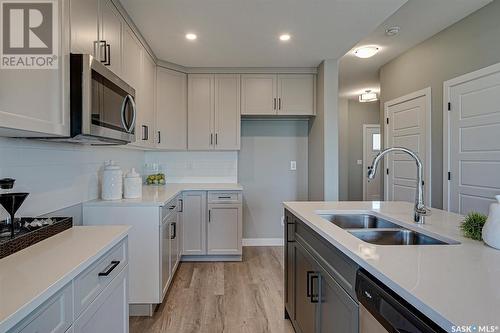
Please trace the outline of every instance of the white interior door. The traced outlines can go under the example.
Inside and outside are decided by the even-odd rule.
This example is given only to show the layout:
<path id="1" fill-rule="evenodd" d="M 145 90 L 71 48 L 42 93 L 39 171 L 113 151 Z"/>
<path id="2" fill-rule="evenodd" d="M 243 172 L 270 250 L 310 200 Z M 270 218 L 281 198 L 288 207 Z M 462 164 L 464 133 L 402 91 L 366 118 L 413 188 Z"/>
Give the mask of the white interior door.
<path id="1" fill-rule="evenodd" d="M 424 168 L 424 183 L 426 202 L 431 202 L 430 185 L 430 137 L 431 133 L 430 120 L 431 98 L 430 88 L 422 90 L 385 103 L 386 125 L 386 147 L 405 147 L 415 152 L 421 158 Z M 404 201 L 413 202 L 415 199 L 416 187 L 416 177 L 417 173 L 415 161 L 407 154 L 403 153 L 391 153 L 386 157 L 385 195 L 385 199 L 389 201 Z"/>
<path id="2" fill-rule="evenodd" d="M 449 210 L 463 214 L 473 211 L 477 211 L 487 214 L 494 196 L 500 194 L 500 64 L 498 64 L 445 82 L 445 101 L 450 101 L 450 107 L 445 116 L 445 130 L 448 126 L 448 136 L 444 138 L 448 148 L 448 169 L 450 173 L 450 178 L 444 192 L 449 196 L 445 200 L 445 207 L 448 200 Z"/>
<path id="3" fill-rule="evenodd" d="M 371 166 L 373 159 L 380 153 L 381 147 L 381 142 L 380 125 L 376 124 L 367 125 L 366 123 L 363 127 L 363 196 L 363 200 L 368 201 L 376 201 L 380 200 L 381 173 L 379 172 L 373 180 L 368 180 L 367 173 Z"/>

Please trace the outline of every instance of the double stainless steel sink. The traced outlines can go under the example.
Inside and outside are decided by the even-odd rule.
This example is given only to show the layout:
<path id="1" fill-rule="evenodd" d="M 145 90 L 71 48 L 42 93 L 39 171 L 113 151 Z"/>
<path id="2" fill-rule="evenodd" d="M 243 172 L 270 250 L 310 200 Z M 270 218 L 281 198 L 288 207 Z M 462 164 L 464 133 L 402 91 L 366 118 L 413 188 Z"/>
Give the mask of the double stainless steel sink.
<path id="1" fill-rule="evenodd" d="M 373 215 L 365 214 L 320 214 L 320 216 L 345 230 L 361 240 L 372 244 L 381 245 L 448 245 L 457 243 L 443 241 L 427 235 L 403 227 L 399 225 Z"/>

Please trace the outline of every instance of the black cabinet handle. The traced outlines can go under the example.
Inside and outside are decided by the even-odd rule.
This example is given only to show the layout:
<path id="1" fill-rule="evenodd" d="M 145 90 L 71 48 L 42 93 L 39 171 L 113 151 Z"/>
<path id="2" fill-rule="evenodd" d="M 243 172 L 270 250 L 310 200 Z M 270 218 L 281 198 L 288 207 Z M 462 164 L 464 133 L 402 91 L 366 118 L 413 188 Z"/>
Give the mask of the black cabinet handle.
<path id="1" fill-rule="evenodd" d="M 179 199 L 179 208 L 178 212 L 183 212 L 183 199 Z"/>
<path id="2" fill-rule="evenodd" d="M 306 293 L 307 297 L 311 297 L 311 288 L 310 284 L 311 280 L 311 275 L 314 274 L 314 271 L 307 271 L 307 288 Z"/>
<path id="3" fill-rule="evenodd" d="M 99 40 L 101 41 L 96 41 L 94 42 L 95 46 L 94 48 L 95 52 L 102 50 L 104 50 L 104 59 L 102 59 L 102 54 L 103 53 L 99 52 L 99 61 L 104 64 L 106 65 L 108 62 L 107 48 L 107 44 L 106 40 Z"/>
<path id="4" fill-rule="evenodd" d="M 316 275 L 311 275 L 311 289 L 310 302 L 313 303 L 318 303 L 319 301 L 319 295 L 317 294 L 315 294 L 314 287 L 314 280 L 317 280 L 319 284 L 319 274 L 314 274 Z"/>
<path id="5" fill-rule="evenodd" d="M 213 145 L 213 134 L 210 134 L 210 145 Z"/>
<path id="6" fill-rule="evenodd" d="M 176 238 L 176 223 L 174 222 L 170 224 L 171 226 L 171 232 L 170 239 L 172 240 Z"/>
<path id="7" fill-rule="evenodd" d="M 278 105 L 279 103 L 278 109 L 281 110 L 281 98 L 278 98 Z"/>
<path id="8" fill-rule="evenodd" d="M 209 210 L 208 213 L 209 214 L 208 219 L 209 224 L 211 221 L 211 210 Z"/>
<path id="9" fill-rule="evenodd" d="M 215 144 L 218 145 L 218 133 L 216 133 L 215 136 Z"/>
<path id="10" fill-rule="evenodd" d="M 162 143 L 161 142 L 161 131 L 158 131 L 158 144 Z"/>
<path id="11" fill-rule="evenodd" d="M 98 276 L 108 276 L 120 263 L 120 261 L 111 261 L 111 263 L 106 267 L 105 271 L 98 273 Z"/>
<path id="12" fill-rule="evenodd" d="M 229 196 L 218 196 L 218 199 L 231 199 L 231 197 Z"/>
<path id="13" fill-rule="evenodd" d="M 276 98 L 273 98 L 273 109 L 276 110 Z"/>
<path id="14" fill-rule="evenodd" d="M 103 64 L 107 66 L 111 65 L 111 53 L 110 44 L 106 43 L 106 50 L 107 58 L 107 62 L 106 62 Z"/>
<path id="15" fill-rule="evenodd" d="M 169 210 L 172 210 L 177 206 L 173 205 L 169 207 Z"/>

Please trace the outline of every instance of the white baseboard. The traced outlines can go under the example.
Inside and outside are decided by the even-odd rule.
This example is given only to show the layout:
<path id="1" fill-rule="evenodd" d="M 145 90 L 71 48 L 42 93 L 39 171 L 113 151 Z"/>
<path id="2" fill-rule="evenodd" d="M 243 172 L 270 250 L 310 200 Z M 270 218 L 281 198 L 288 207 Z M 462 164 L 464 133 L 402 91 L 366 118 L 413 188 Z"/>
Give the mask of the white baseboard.
<path id="1" fill-rule="evenodd" d="M 243 246 L 283 246 L 284 242 L 282 238 L 243 238 L 242 241 Z"/>

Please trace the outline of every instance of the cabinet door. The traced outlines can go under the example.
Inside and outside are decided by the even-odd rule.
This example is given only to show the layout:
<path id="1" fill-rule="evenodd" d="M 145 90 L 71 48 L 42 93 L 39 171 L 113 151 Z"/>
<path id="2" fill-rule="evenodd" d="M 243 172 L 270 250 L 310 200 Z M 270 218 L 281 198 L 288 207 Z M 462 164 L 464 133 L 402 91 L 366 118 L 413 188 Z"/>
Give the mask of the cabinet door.
<path id="1" fill-rule="evenodd" d="M 220 150 L 240 150 L 240 128 L 241 124 L 240 107 L 240 75 L 236 74 L 220 74 L 215 76 L 215 149 Z"/>
<path id="2" fill-rule="evenodd" d="M 170 220 L 162 221 L 161 230 L 161 292 L 162 290 L 161 298 L 162 302 L 167 291 L 171 278 L 171 229 Z"/>
<path id="3" fill-rule="evenodd" d="M 315 115 L 315 75 L 311 74 L 280 74 L 278 77 L 278 102 L 277 111 L 278 115 Z"/>
<path id="4" fill-rule="evenodd" d="M 100 40 L 106 43 L 105 49 L 103 49 L 104 46 L 100 45 L 101 47 L 102 57 L 108 67 L 117 75 L 121 75 L 122 65 L 122 17 L 110 0 L 102 0 L 101 5 L 101 19 L 100 32 L 101 36 Z"/>
<path id="5" fill-rule="evenodd" d="M 122 78 L 131 86 L 135 89 L 136 93 L 136 97 L 142 92 L 139 88 L 141 81 L 141 72 L 140 70 L 142 46 L 131 29 L 127 26 L 124 25 L 123 34 L 123 65 Z"/>
<path id="6" fill-rule="evenodd" d="M 295 245 L 293 241 L 287 241 L 285 249 L 285 262 L 286 266 L 285 271 L 285 304 L 286 310 L 291 320 L 295 320 L 295 306 L 294 308 L 295 300 L 294 296 L 295 280 L 295 255 L 296 249 Z"/>
<path id="7" fill-rule="evenodd" d="M 166 69 L 161 67 L 157 67 L 156 119 L 157 135 L 157 147 L 162 149 L 175 150 L 187 150 L 187 78 L 186 74 Z"/>
<path id="8" fill-rule="evenodd" d="M 99 35 L 98 31 L 99 19 L 99 0 L 71 0 L 70 3 L 71 37 L 71 53 L 78 53 L 89 54 L 100 59 L 97 53 L 99 50 L 98 45 Z"/>
<path id="9" fill-rule="evenodd" d="M 184 205 L 183 214 L 183 255 L 202 255 L 206 254 L 206 212 L 207 208 L 206 197 L 206 192 L 185 192 L 183 195 L 183 201 Z"/>
<path id="10" fill-rule="evenodd" d="M 320 287 L 321 299 L 319 305 L 319 328 L 318 332 L 339 333 L 358 333 L 358 322 L 359 312 L 358 305 L 327 272 L 320 268 Z"/>
<path id="11" fill-rule="evenodd" d="M 69 68 L 70 36 L 69 22 L 70 14 L 69 2 L 62 0 L 58 0 L 58 7 L 61 14 L 58 21 L 59 39 L 53 42 L 58 43 L 58 69 L 27 70 L 5 69 L 0 69 L 0 135 L 12 137 L 26 137 L 69 136 L 70 132 L 69 95 Z"/>
<path id="12" fill-rule="evenodd" d="M 296 326 L 301 333 L 314 333 L 317 326 L 317 305 L 312 298 L 312 293 L 317 292 L 318 283 L 316 266 L 313 259 L 310 255 L 297 241 L 295 244 L 296 249 L 295 254 L 295 320 Z M 314 275 L 316 278 L 312 279 Z"/>
<path id="13" fill-rule="evenodd" d="M 208 229 L 207 233 L 208 237 L 207 246 L 207 253 L 211 255 L 239 255 L 242 253 L 241 244 L 241 227 L 242 229 L 241 205 L 210 204 L 208 212 Z"/>
<path id="14" fill-rule="evenodd" d="M 73 324 L 73 331 L 76 333 L 93 333 L 98 332 L 121 333 L 129 333 L 129 327 L 128 289 L 127 287 L 128 279 L 127 273 L 128 271 L 128 266 L 126 266 L 90 305 L 83 313 Z"/>
<path id="15" fill-rule="evenodd" d="M 188 75 L 188 150 L 209 150 L 214 148 L 215 144 L 215 139 L 213 131 L 214 97 L 214 75 L 208 74 L 197 74 L 193 75 Z"/>
<path id="16" fill-rule="evenodd" d="M 274 74 L 245 74 L 241 76 L 241 115 L 275 115 L 277 108 L 277 76 Z"/>
<path id="17" fill-rule="evenodd" d="M 141 78 L 137 96 L 136 140 L 133 146 L 138 146 L 144 148 L 154 148 L 156 144 L 155 133 L 155 107 L 156 65 L 144 48 L 141 48 L 141 59 L 140 66 Z"/>

